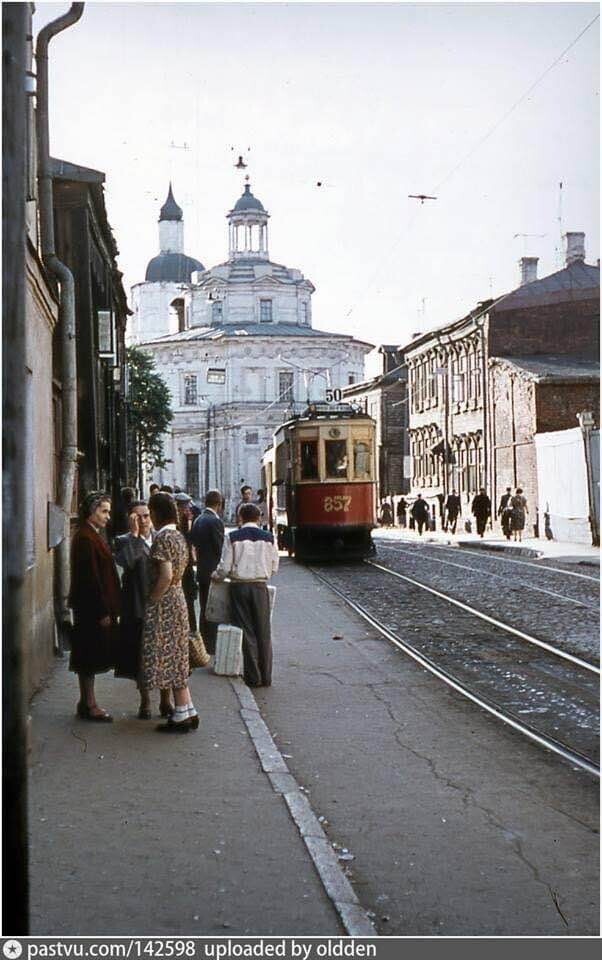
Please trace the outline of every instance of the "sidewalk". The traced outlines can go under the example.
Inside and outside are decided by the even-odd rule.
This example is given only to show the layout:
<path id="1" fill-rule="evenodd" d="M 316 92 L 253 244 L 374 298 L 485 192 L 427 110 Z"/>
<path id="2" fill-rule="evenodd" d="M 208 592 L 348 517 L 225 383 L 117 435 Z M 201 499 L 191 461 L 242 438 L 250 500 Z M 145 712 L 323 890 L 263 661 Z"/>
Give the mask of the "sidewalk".
<path id="1" fill-rule="evenodd" d="M 199 730 L 181 737 L 165 737 L 156 733 L 158 694 L 154 694 L 154 720 L 138 721 L 135 684 L 106 675 L 97 677 L 98 700 L 114 717 L 113 724 L 93 724 L 74 718 L 77 684 L 65 661 L 58 662 L 49 683 L 32 704 L 30 808 L 31 935 L 82 935 L 344 935 L 349 932 L 373 935 L 372 927 L 359 905 L 332 849 L 264 726 L 252 695 L 241 680 L 218 677 L 207 670 L 194 671 L 190 688 L 202 719 Z"/>
<path id="2" fill-rule="evenodd" d="M 454 535 L 441 530 L 425 533 L 421 536 L 416 532 L 407 528 L 386 528 L 378 527 L 373 532 L 374 539 L 395 540 L 404 540 L 417 543 L 432 543 L 472 549 L 481 549 L 504 553 L 510 556 L 538 559 L 548 559 L 575 564 L 584 564 L 600 567 L 600 548 L 589 545 L 534 538 L 523 538 L 522 542 L 508 541 L 499 533 L 488 530 L 486 536 L 482 539 L 475 533 L 458 532 Z"/>

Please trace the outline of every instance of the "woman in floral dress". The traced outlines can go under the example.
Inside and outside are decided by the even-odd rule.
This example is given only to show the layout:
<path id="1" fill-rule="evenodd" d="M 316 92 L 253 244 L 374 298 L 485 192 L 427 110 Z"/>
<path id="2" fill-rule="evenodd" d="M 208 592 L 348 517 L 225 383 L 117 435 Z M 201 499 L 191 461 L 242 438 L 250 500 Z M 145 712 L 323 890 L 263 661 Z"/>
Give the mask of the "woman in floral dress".
<path id="1" fill-rule="evenodd" d="M 156 534 L 150 553 L 151 571 L 151 587 L 145 612 L 142 652 L 142 671 L 144 688 L 173 689 L 175 706 L 174 711 L 168 722 L 157 727 L 157 731 L 169 733 L 186 733 L 197 728 L 199 724 L 198 716 L 193 704 L 188 686 L 189 666 L 188 640 L 189 630 L 187 607 L 181 583 L 188 560 L 188 545 L 177 529 L 177 512 L 175 500 L 169 493 L 160 492 L 151 496 L 148 504 Z"/>
<path id="2" fill-rule="evenodd" d="M 526 521 L 526 514 L 528 511 L 527 501 L 523 494 L 522 488 L 516 488 L 516 494 L 510 499 L 511 515 L 511 529 L 513 533 L 515 541 L 522 541 L 522 533 L 524 529 Z"/>

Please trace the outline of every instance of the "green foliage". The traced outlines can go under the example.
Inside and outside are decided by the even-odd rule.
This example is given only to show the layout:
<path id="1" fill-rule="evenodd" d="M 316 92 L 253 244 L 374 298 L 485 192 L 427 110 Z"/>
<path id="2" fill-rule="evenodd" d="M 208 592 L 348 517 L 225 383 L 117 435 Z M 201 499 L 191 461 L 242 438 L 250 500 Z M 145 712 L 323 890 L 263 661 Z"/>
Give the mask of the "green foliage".
<path id="1" fill-rule="evenodd" d="M 171 397 L 168 388 L 161 376 L 155 369 L 155 360 L 151 355 L 136 347 L 130 347 L 127 351 L 127 361 L 129 369 L 129 424 L 131 436 L 136 452 L 136 460 L 139 465 L 144 464 L 149 471 L 156 467 L 161 468 L 167 464 L 164 454 L 162 438 L 173 418 L 173 413 L 170 407 Z"/>

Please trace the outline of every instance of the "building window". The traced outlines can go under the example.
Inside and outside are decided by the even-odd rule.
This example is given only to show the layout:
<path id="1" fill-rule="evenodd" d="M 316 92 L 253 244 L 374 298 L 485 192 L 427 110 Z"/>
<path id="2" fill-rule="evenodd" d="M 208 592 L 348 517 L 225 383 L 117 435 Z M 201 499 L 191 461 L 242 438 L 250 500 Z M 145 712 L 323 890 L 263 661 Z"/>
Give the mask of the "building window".
<path id="1" fill-rule="evenodd" d="M 184 374 L 184 405 L 195 405 L 198 403 L 197 382 L 197 374 Z"/>
<path id="2" fill-rule="evenodd" d="M 453 375 L 453 390 L 452 399 L 454 403 L 463 403 L 465 398 L 465 376 L 463 372 Z"/>
<path id="3" fill-rule="evenodd" d="M 273 318 L 272 305 L 272 299 L 260 299 L 260 322 L 263 323 L 268 322 L 272 322 Z"/>
<path id="4" fill-rule="evenodd" d="M 212 303 L 212 322 L 215 324 L 222 322 L 223 318 L 223 303 L 220 301 L 216 301 Z"/>
<path id="5" fill-rule="evenodd" d="M 192 498 L 198 498 L 200 493 L 199 482 L 199 454 L 186 454 L 186 491 Z"/>
<path id="6" fill-rule="evenodd" d="M 110 310 L 98 310 L 98 350 L 101 355 L 112 356 L 114 347 L 112 315 Z"/>
<path id="7" fill-rule="evenodd" d="M 245 435 L 245 443 L 248 445 L 255 445 L 259 443 L 259 436 L 258 431 L 247 431 Z"/>
<path id="8" fill-rule="evenodd" d="M 308 302 L 301 302 L 301 323 L 306 326 L 309 322 L 309 306 Z"/>
<path id="9" fill-rule="evenodd" d="M 294 379 L 294 373 L 291 371 L 282 371 L 279 373 L 278 392 L 278 399 L 281 401 L 291 401 L 295 398 L 293 397 Z"/>
<path id="10" fill-rule="evenodd" d="M 348 384 L 350 385 L 355 384 L 356 380 L 355 374 L 352 373 L 348 375 Z"/>
<path id="11" fill-rule="evenodd" d="M 302 441 L 300 445 L 301 477 L 302 480 L 309 480 L 318 479 L 318 447 L 316 441 Z"/>
<path id="12" fill-rule="evenodd" d="M 225 369 L 221 368 L 209 368 L 207 374 L 207 382 L 215 384 L 225 384 L 226 378 L 226 373 Z"/>

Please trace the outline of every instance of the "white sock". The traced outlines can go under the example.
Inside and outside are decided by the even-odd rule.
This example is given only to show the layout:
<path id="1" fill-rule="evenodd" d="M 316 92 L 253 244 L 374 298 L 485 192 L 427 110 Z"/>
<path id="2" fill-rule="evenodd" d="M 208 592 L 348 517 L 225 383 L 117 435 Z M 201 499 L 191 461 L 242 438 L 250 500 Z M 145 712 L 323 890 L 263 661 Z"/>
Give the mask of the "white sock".
<path id="1" fill-rule="evenodd" d="M 173 714 L 172 719 L 175 723 L 182 722 L 188 719 L 189 714 L 188 711 L 188 705 L 183 706 L 176 706 Z"/>
<path id="2" fill-rule="evenodd" d="M 187 716 L 190 717 L 194 717 L 198 715 L 193 703 L 190 701 L 187 706 Z"/>

